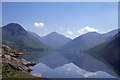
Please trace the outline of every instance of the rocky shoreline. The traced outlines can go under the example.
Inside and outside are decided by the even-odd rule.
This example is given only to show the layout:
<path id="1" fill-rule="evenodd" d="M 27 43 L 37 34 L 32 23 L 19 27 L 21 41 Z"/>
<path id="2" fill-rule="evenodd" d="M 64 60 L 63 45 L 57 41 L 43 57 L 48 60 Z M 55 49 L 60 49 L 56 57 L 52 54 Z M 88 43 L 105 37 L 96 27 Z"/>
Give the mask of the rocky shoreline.
<path id="1" fill-rule="evenodd" d="M 9 64 L 14 70 L 18 70 L 23 71 L 28 73 L 33 70 L 29 68 L 29 66 L 33 66 L 37 63 L 34 62 L 31 62 L 27 61 L 24 59 L 17 59 L 17 57 L 24 54 L 24 53 L 19 52 L 21 53 L 19 53 L 8 46 L 3 44 L 2 47 L 2 62 L 6 64 Z"/>

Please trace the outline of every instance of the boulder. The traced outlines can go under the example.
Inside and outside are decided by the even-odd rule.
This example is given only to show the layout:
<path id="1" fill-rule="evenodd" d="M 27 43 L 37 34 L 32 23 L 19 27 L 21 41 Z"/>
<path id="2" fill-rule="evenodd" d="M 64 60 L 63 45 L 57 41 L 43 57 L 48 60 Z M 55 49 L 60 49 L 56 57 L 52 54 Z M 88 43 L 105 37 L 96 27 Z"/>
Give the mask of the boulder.
<path id="1" fill-rule="evenodd" d="M 20 54 L 24 54 L 23 53 L 17 54 L 16 51 L 12 51 L 14 50 L 9 47 L 5 45 L 2 46 L 2 51 L 3 53 L 2 58 L 3 62 L 9 64 L 12 68 L 16 70 L 20 70 L 25 72 L 29 72 L 33 70 L 29 68 L 29 66 L 33 66 L 37 63 L 34 62 L 31 62 L 27 61 L 24 59 L 17 59 L 16 56 L 17 58 Z"/>

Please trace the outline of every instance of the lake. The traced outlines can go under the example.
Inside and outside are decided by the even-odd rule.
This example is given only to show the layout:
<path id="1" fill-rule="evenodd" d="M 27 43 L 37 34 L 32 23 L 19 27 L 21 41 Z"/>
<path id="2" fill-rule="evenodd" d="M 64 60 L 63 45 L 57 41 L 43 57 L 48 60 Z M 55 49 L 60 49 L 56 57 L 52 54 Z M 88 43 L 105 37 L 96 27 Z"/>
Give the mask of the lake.
<path id="1" fill-rule="evenodd" d="M 31 71 L 31 74 L 35 76 L 43 77 L 54 78 L 113 78 L 117 77 L 117 75 L 109 66 L 98 60 L 87 54 L 82 52 L 80 53 L 64 51 L 53 51 L 49 52 L 36 52 L 29 55 L 23 55 L 19 57 L 22 58 L 26 59 L 30 61 L 33 61 L 37 63 L 35 66 L 31 67 L 30 68 L 34 71 Z"/>

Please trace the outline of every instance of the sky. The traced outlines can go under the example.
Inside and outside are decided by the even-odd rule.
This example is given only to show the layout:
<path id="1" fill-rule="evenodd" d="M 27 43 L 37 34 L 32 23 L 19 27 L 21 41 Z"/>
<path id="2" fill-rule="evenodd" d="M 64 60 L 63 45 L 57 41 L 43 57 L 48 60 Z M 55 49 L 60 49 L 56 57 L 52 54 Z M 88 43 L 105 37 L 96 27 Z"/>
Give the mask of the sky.
<path id="1" fill-rule="evenodd" d="M 0 0 L 3 2 L 119 2 L 119 0 Z"/>
<path id="2" fill-rule="evenodd" d="M 41 36 L 44 36 L 52 32 L 57 32 L 68 37 L 73 39 L 79 36 L 88 32 L 93 32 L 104 33 L 118 28 L 118 3 L 116 2 L 3 2 L 2 5 L 2 26 L 3 26 L 9 23 L 16 23 L 21 24 L 24 29 L 28 30 L 37 34 Z"/>

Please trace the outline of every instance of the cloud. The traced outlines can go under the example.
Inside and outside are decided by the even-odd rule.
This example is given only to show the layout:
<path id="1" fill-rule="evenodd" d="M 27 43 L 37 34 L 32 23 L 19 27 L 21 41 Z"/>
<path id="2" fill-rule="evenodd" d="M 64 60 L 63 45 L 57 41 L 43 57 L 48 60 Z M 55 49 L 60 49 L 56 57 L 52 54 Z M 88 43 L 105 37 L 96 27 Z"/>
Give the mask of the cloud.
<path id="1" fill-rule="evenodd" d="M 81 34 L 84 34 L 85 32 L 85 30 L 83 29 L 79 29 L 77 32 Z"/>
<path id="2" fill-rule="evenodd" d="M 84 74 L 82 69 L 78 70 L 76 72 L 82 75 Z"/>
<path id="3" fill-rule="evenodd" d="M 67 31 L 68 34 L 71 35 L 74 33 L 71 31 Z"/>
<path id="4" fill-rule="evenodd" d="M 42 74 L 40 73 L 33 73 L 34 76 L 37 76 L 42 77 Z"/>
<path id="5" fill-rule="evenodd" d="M 88 26 L 87 27 L 80 29 L 77 31 L 78 33 L 83 34 L 89 32 L 98 32 L 98 29 L 92 28 Z"/>
<path id="6" fill-rule="evenodd" d="M 71 67 L 66 69 L 67 71 L 71 71 L 73 69 Z"/>
<path id="7" fill-rule="evenodd" d="M 98 32 L 98 30 L 94 28 L 92 28 L 88 26 L 84 28 L 86 29 L 84 30 L 87 30 L 89 32 Z"/>
<path id="8" fill-rule="evenodd" d="M 87 77 L 96 75 L 98 73 L 87 72 L 89 73 L 85 73 L 84 76 L 84 77 L 88 78 Z"/>
<path id="9" fill-rule="evenodd" d="M 80 74 L 86 78 L 88 77 L 97 75 L 97 72 L 88 72 L 84 70 L 80 69 L 76 71 L 76 72 Z"/>
<path id="10" fill-rule="evenodd" d="M 34 26 L 39 27 L 44 27 L 44 23 L 40 22 L 40 23 L 35 22 L 34 25 Z"/>
<path id="11" fill-rule="evenodd" d="M 66 28 L 69 30 L 70 30 L 70 28 Z"/>

